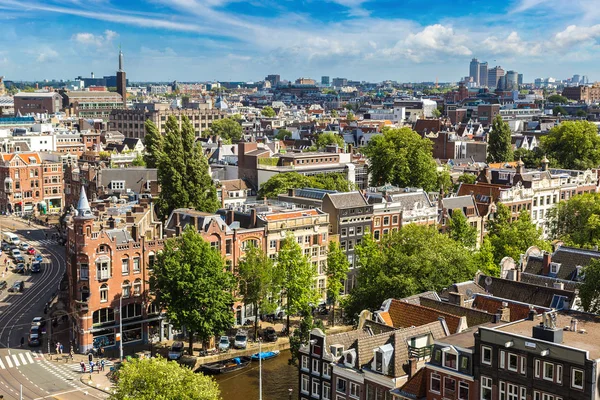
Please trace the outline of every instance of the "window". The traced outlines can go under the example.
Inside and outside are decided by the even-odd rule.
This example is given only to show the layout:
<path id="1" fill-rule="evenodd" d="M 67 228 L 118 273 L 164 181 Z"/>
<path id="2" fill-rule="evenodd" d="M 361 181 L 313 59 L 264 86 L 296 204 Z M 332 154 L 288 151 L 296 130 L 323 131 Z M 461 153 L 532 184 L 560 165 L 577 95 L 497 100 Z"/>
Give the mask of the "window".
<path id="1" fill-rule="evenodd" d="M 138 257 L 134 257 L 133 260 L 133 272 L 135 273 L 139 273 L 140 271 L 140 258 Z"/>
<path id="2" fill-rule="evenodd" d="M 394 225 L 397 225 L 398 223 L 398 216 L 396 215 L 392 217 L 392 221 Z"/>
<path id="3" fill-rule="evenodd" d="M 506 355 L 505 351 L 501 350 L 500 349 L 499 356 L 499 368 L 504 369 L 505 367 L 505 359 Z"/>
<path id="4" fill-rule="evenodd" d="M 518 370 L 518 356 L 515 354 L 509 353 L 508 356 L 508 370 L 515 372 L 519 371 Z"/>
<path id="5" fill-rule="evenodd" d="M 361 235 L 362 233 L 362 228 L 363 227 L 360 226 L 356 227 L 356 233 L 357 235 Z"/>
<path id="6" fill-rule="evenodd" d="M 332 376 L 331 375 L 331 366 L 329 363 L 325 362 L 324 364 L 323 362 L 323 376 L 328 377 Z"/>
<path id="7" fill-rule="evenodd" d="M 536 358 L 534 365 L 534 375 L 536 378 L 540 378 L 540 364 L 541 364 L 540 360 L 537 360 Z"/>
<path id="8" fill-rule="evenodd" d="M 128 275 L 129 273 L 129 259 L 130 258 L 126 257 L 122 259 L 122 275 Z"/>
<path id="9" fill-rule="evenodd" d="M 346 380 L 341 378 L 337 378 L 336 385 L 336 391 L 342 393 L 346 393 Z"/>
<path id="10" fill-rule="evenodd" d="M 308 394 L 309 388 L 309 377 L 306 375 L 302 375 L 301 382 L 301 391 L 304 393 Z"/>
<path id="11" fill-rule="evenodd" d="M 346 242 L 344 241 L 343 240 L 340 244 L 340 246 L 342 250 L 346 250 Z"/>
<path id="12" fill-rule="evenodd" d="M 349 386 L 350 388 L 350 396 L 355 398 L 359 398 L 360 394 L 360 389 L 359 385 L 351 381 Z"/>
<path id="13" fill-rule="evenodd" d="M 323 383 L 323 388 L 322 399 L 325 400 L 331 400 L 331 391 L 330 384 L 328 383 Z"/>
<path id="14" fill-rule="evenodd" d="M 449 352 L 444 352 L 443 355 L 444 360 L 443 361 L 443 365 L 448 368 L 455 369 L 456 371 L 457 367 L 457 355 Z"/>
<path id="15" fill-rule="evenodd" d="M 346 236 L 347 234 L 347 230 L 346 228 L 342 228 L 341 231 L 341 236 Z"/>
<path id="16" fill-rule="evenodd" d="M 441 380 L 440 375 L 433 373 L 432 372 L 430 379 L 430 390 L 433 392 L 437 393 L 441 393 Z"/>
<path id="17" fill-rule="evenodd" d="M 122 287 L 122 294 L 123 298 L 127 298 L 130 297 L 131 286 L 129 281 L 127 280 L 123 282 Z"/>
<path id="18" fill-rule="evenodd" d="M 319 364 L 319 360 L 317 359 L 313 359 L 312 362 L 312 373 L 318 375 L 320 372 Z"/>
<path id="19" fill-rule="evenodd" d="M 379 240 L 380 238 L 380 232 L 379 230 L 375 230 L 373 234 L 375 240 Z"/>
<path id="20" fill-rule="evenodd" d="M 482 356 L 481 360 L 482 364 L 491 365 L 492 361 L 492 349 L 488 347 L 484 346 L 482 346 Z"/>
<path id="21" fill-rule="evenodd" d="M 383 218 L 383 224 L 384 226 L 389 225 L 390 220 L 391 219 L 387 216 Z"/>
<path id="22" fill-rule="evenodd" d="M 519 387 L 516 385 L 509 383 L 507 385 L 507 399 L 510 400 L 519 400 Z"/>
<path id="23" fill-rule="evenodd" d="M 100 288 L 100 301 L 103 302 L 107 302 L 108 300 L 108 285 L 106 284 L 102 284 Z"/>
<path id="24" fill-rule="evenodd" d="M 558 364 L 556 366 L 556 383 L 561 384 L 562 384 L 562 365 Z"/>
<path id="25" fill-rule="evenodd" d="M 80 280 L 88 280 L 89 278 L 89 267 L 88 263 L 81 263 L 80 266 Z"/>
<path id="26" fill-rule="evenodd" d="M 348 230 L 348 234 L 350 235 L 354 235 L 355 229 L 354 227 L 349 227 Z"/>
<path id="27" fill-rule="evenodd" d="M 311 236 L 307 235 L 305 236 L 304 237 L 304 243 L 306 244 L 310 244 L 310 237 Z"/>
<path id="28" fill-rule="evenodd" d="M 506 400 L 506 386 L 505 382 L 501 381 L 499 383 L 499 400 Z"/>
<path id="29" fill-rule="evenodd" d="M 492 379 L 488 377 L 482 376 L 481 379 L 481 391 L 480 400 L 491 400 L 492 398 Z"/>
<path id="30" fill-rule="evenodd" d="M 141 278 L 140 280 L 139 278 L 135 280 L 133 286 L 133 295 L 135 296 L 139 296 L 141 295 L 142 283 Z"/>
<path id="31" fill-rule="evenodd" d="M 154 253 L 150 253 L 148 257 L 148 269 L 151 270 L 153 269 L 156 259 L 156 255 Z"/>
<path id="32" fill-rule="evenodd" d="M 275 240 L 270 240 L 269 247 L 271 249 L 275 249 L 277 245 L 277 241 Z"/>
<path id="33" fill-rule="evenodd" d="M 554 379 L 554 364 L 548 362 L 544 362 L 543 365 L 543 379 L 546 380 L 553 381 Z"/>
<path id="34" fill-rule="evenodd" d="M 378 216 L 378 218 L 375 218 L 375 227 L 379 227 L 381 224 L 381 220 Z"/>
<path id="35" fill-rule="evenodd" d="M 469 399 L 469 387 L 468 383 L 464 382 L 460 381 L 462 382 L 459 382 L 459 386 L 458 399 L 461 400 L 465 400 Z"/>
<path id="36" fill-rule="evenodd" d="M 318 397 L 320 394 L 320 382 L 317 380 L 313 380 L 312 383 L 312 395 Z"/>
<path id="37" fill-rule="evenodd" d="M 520 396 L 520 400 L 527 400 L 527 391 L 526 387 L 521 387 L 520 390 L 521 395 Z"/>
<path id="38" fill-rule="evenodd" d="M 102 260 L 96 262 L 97 274 L 97 279 L 101 280 L 111 278 L 109 262 L 106 258 Z"/>
<path id="39" fill-rule="evenodd" d="M 584 385 L 584 371 L 582 370 L 573 368 L 571 374 L 571 387 L 577 389 L 583 390 L 584 388 L 583 383 Z"/>
<path id="40" fill-rule="evenodd" d="M 309 368 L 309 360 L 307 356 L 302 356 L 302 364 L 301 368 L 304 370 L 308 370 Z"/>
<path id="41" fill-rule="evenodd" d="M 456 380 L 448 377 L 444 377 L 444 396 L 447 397 L 454 397 L 454 396 L 456 389 Z"/>
<path id="42" fill-rule="evenodd" d="M 462 356 L 460 360 L 460 368 L 463 370 L 467 370 L 469 367 L 469 358 L 465 356 Z"/>
<path id="43" fill-rule="evenodd" d="M 377 351 L 375 354 L 375 370 L 378 372 L 383 372 L 383 354 L 381 351 Z"/>

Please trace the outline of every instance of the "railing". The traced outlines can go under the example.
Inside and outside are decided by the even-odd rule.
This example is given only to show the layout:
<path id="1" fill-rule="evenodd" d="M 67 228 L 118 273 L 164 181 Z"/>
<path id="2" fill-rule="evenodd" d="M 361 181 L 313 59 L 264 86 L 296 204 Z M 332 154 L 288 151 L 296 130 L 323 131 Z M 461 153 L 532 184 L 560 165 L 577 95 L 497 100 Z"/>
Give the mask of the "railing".
<path id="1" fill-rule="evenodd" d="M 433 346 L 418 347 L 408 346 L 409 357 L 412 358 L 421 358 L 430 357 L 433 347 Z"/>

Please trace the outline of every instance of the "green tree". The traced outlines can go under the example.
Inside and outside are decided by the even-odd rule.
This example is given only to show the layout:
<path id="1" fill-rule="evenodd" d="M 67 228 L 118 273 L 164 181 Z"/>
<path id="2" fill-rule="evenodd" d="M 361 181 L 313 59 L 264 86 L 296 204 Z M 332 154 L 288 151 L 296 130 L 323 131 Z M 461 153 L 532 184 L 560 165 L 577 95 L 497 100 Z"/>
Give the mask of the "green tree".
<path id="1" fill-rule="evenodd" d="M 284 139 L 288 138 L 288 139 L 292 137 L 292 132 L 286 129 L 279 129 L 277 133 L 274 137 L 280 140 L 284 140 Z"/>
<path id="2" fill-rule="evenodd" d="M 474 248 L 477 243 L 477 229 L 471 226 L 463 212 L 459 209 L 452 210 L 452 215 L 448 223 L 448 233 L 451 238 L 456 241 L 463 244 L 466 248 Z"/>
<path id="3" fill-rule="evenodd" d="M 231 118 L 226 118 L 214 121 L 210 127 L 210 134 L 218 136 L 224 140 L 231 141 L 237 141 L 241 139 L 243 135 L 243 131 L 240 123 L 235 120 Z"/>
<path id="4" fill-rule="evenodd" d="M 568 104 L 569 100 L 564 96 L 556 94 L 555 94 L 548 97 L 547 100 L 549 103 L 560 104 Z"/>
<path id="5" fill-rule="evenodd" d="M 355 115 L 352 111 L 348 111 L 350 112 L 347 112 L 346 116 L 346 120 L 349 121 L 354 121 L 356 120 Z"/>
<path id="6" fill-rule="evenodd" d="M 546 152 L 550 158 L 556 160 L 558 166 L 568 169 L 582 169 L 597 168 L 600 164 L 600 138 L 596 125 L 588 121 L 564 121 L 558 126 L 551 129 L 549 133 L 541 138 L 541 144 L 542 150 Z"/>
<path id="7" fill-rule="evenodd" d="M 500 277 L 500 269 L 499 264 L 495 263 L 494 258 L 494 249 L 490 241 L 489 237 L 485 237 L 479 249 L 473 255 L 473 265 L 478 269 L 484 274 L 488 276 L 493 276 Z"/>
<path id="8" fill-rule="evenodd" d="M 344 148 L 345 143 L 343 138 L 339 135 L 334 132 L 323 132 L 317 136 L 316 144 L 318 149 L 324 148 L 330 145 L 337 145 L 341 148 Z"/>
<path id="9" fill-rule="evenodd" d="M 254 330 L 254 337 L 257 338 L 258 320 L 259 309 L 261 314 L 268 314 L 275 310 L 276 307 L 272 300 L 274 296 L 278 292 L 279 282 L 275 273 L 274 264 L 263 250 L 255 246 L 251 246 L 245 251 L 245 255 L 238 265 L 238 272 L 240 287 L 239 291 L 244 300 L 244 304 L 250 304 L 253 306 L 255 315 Z"/>
<path id="10" fill-rule="evenodd" d="M 308 344 L 312 329 L 317 328 L 324 330 L 323 324 L 321 320 L 315 320 L 312 315 L 308 307 L 302 314 L 299 326 L 289 337 L 290 347 L 290 358 L 288 361 L 288 365 L 296 365 L 299 358 L 299 350 L 301 346 Z"/>
<path id="11" fill-rule="evenodd" d="M 335 110 L 331 110 L 331 114 L 330 112 L 332 118 L 338 118 L 339 114 L 338 114 L 337 110 L 333 109 Z"/>
<path id="12" fill-rule="evenodd" d="M 144 158 L 141 154 L 137 154 L 133 161 L 132 162 L 132 166 L 141 167 L 146 167 L 146 164 Z"/>
<path id="13" fill-rule="evenodd" d="M 502 259 L 507 256 L 511 257 L 515 260 L 519 260 L 521 254 L 524 254 L 529 247 L 536 246 L 544 250 L 551 250 L 549 243 L 543 240 L 541 236 L 542 232 L 531 220 L 529 212 L 525 209 L 521 211 L 516 221 L 511 222 L 511 217 L 510 210 L 500 202 L 497 206 L 497 212 L 494 220 L 490 225 L 489 233 L 488 237 L 493 248 L 494 258 L 494 263 L 499 264 Z"/>
<path id="14" fill-rule="evenodd" d="M 218 251 L 212 248 L 192 226 L 187 225 L 181 236 L 168 239 L 165 243 L 163 252 L 158 254 L 153 273 L 150 279 L 158 303 L 165 310 L 170 321 L 177 327 L 186 327 L 189 337 L 189 351 L 192 355 L 194 333 L 203 343 L 216 335 L 223 332 L 232 326 L 234 321 L 232 292 L 235 287 L 235 279 L 230 273 L 226 271 L 224 261 Z"/>
<path id="15" fill-rule="evenodd" d="M 578 109 L 580 110 L 577 110 L 576 115 L 578 117 L 587 117 L 587 115 L 588 115 L 586 111 L 582 109 Z"/>
<path id="16" fill-rule="evenodd" d="M 287 332 L 290 332 L 290 315 L 309 310 L 311 304 L 317 304 L 319 296 L 315 288 L 315 279 L 317 275 L 316 269 L 309 260 L 303 253 L 301 248 L 293 235 L 289 234 L 286 238 L 282 240 L 276 266 L 278 276 L 281 277 L 282 292 L 286 300 L 286 305 L 287 323 L 286 321 Z"/>
<path id="17" fill-rule="evenodd" d="M 338 242 L 332 240 L 329 242 L 326 273 L 327 277 L 327 296 L 328 300 L 332 305 L 332 327 L 335 323 L 335 306 L 340 297 L 340 293 L 343 288 L 343 283 L 347 276 L 350 265 L 346 255 L 342 250 Z"/>
<path id="18" fill-rule="evenodd" d="M 498 113 L 493 120 L 488 139 L 488 154 L 487 158 L 488 162 L 508 162 L 513 160 L 513 153 L 511 139 L 511 133 L 509 125 L 503 121 L 501 116 Z"/>
<path id="19" fill-rule="evenodd" d="M 446 195 L 452 192 L 452 191 L 454 187 L 451 176 L 448 170 L 444 170 L 440 171 L 436 171 L 437 175 L 437 186 L 438 190 L 443 192 Z"/>
<path id="20" fill-rule="evenodd" d="M 438 291 L 453 283 L 472 279 L 477 268 L 473 263 L 472 251 L 461 244 L 453 240 L 447 235 L 439 233 L 437 227 L 410 224 L 397 231 L 384 236 L 380 242 L 376 242 L 368 235 L 355 249 L 360 268 L 357 277 L 357 284 L 343 302 L 346 315 L 355 318 L 364 309 L 377 310 L 384 300 L 390 298 L 402 298 L 429 290 Z"/>
<path id="21" fill-rule="evenodd" d="M 265 182 L 260 188 L 258 195 L 259 198 L 276 198 L 280 194 L 286 193 L 288 189 L 308 187 L 320 189 L 335 190 L 342 192 L 347 192 L 353 190 L 354 186 L 346 179 L 345 175 L 340 173 L 320 174 L 309 176 L 302 175 L 296 172 L 287 172 L 275 175 Z"/>
<path id="22" fill-rule="evenodd" d="M 592 258 L 591 257 L 589 265 L 583 267 L 583 281 L 579 288 L 579 295 L 584 311 L 595 314 L 600 313 L 600 260 Z"/>
<path id="23" fill-rule="evenodd" d="M 440 118 L 442 114 L 440 110 L 436 108 L 432 112 L 432 116 L 435 118 Z"/>
<path id="24" fill-rule="evenodd" d="M 587 193 L 579 195 L 573 197 L 567 201 L 562 201 L 549 211 L 547 218 L 547 223 L 550 230 L 551 237 L 564 241 L 567 245 L 584 248 L 590 248 L 600 245 L 600 193 Z"/>
<path id="25" fill-rule="evenodd" d="M 371 175 L 371 185 L 380 186 L 389 183 L 401 187 L 419 187 L 429 191 L 437 189 L 438 185 L 437 166 L 432 156 L 432 142 L 428 139 L 423 138 L 418 134 L 409 128 L 392 129 L 384 128 L 382 134 L 374 136 L 364 149 L 364 153 L 369 157 L 370 161 L 369 171 Z"/>
<path id="26" fill-rule="evenodd" d="M 539 168 L 541 165 L 541 161 L 544 156 L 543 150 L 537 147 L 533 149 L 535 150 L 530 150 L 523 148 L 516 149 L 514 152 L 514 161 L 522 160 L 524 164 L 525 168 Z"/>
<path id="27" fill-rule="evenodd" d="M 261 115 L 270 118 L 272 118 L 276 116 L 276 114 L 273 108 L 269 106 L 265 106 L 267 107 L 263 107 L 261 111 Z"/>
<path id="28" fill-rule="evenodd" d="M 476 181 L 477 176 L 475 174 L 467 173 L 463 173 L 458 177 L 457 181 L 461 183 L 472 184 L 474 184 Z"/>
<path id="29" fill-rule="evenodd" d="M 556 116 L 560 115 L 564 116 L 568 116 L 569 115 L 567 110 L 564 107 L 560 106 L 556 106 L 552 108 L 553 115 Z"/>
<path id="30" fill-rule="evenodd" d="M 110 396 L 110 400 L 124 400 L 128 399 L 145 400 L 169 400 L 174 398 L 192 400 L 221 400 L 219 385 L 212 378 L 199 373 L 195 373 L 190 369 L 177 363 L 160 358 L 133 359 L 123 364 L 116 374 L 118 378 L 115 385 L 115 393 Z"/>

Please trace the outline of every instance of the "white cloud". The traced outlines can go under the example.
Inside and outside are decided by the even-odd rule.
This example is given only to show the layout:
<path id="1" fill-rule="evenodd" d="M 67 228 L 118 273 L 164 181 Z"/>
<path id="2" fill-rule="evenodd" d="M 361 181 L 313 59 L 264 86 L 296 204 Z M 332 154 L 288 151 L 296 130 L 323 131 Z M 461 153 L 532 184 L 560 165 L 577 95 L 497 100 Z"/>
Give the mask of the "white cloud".
<path id="1" fill-rule="evenodd" d="M 504 55 L 508 56 L 515 55 L 524 55 L 535 56 L 542 53 L 542 45 L 539 43 L 532 43 L 523 41 L 517 32 L 513 31 L 505 38 L 493 36 L 487 37 L 482 43 L 481 49 L 495 55 Z"/>
<path id="2" fill-rule="evenodd" d="M 118 35 L 117 33 L 111 30 L 106 30 L 103 35 L 96 35 L 91 33 L 85 32 L 77 33 L 72 36 L 72 39 L 79 44 L 86 46 L 103 47 L 110 44 Z"/>
<path id="3" fill-rule="evenodd" d="M 59 53 L 53 49 L 49 47 L 44 47 L 46 48 L 43 48 L 37 52 L 38 56 L 36 60 L 36 61 L 40 63 L 51 62 L 57 60 L 59 57 Z"/>
<path id="4" fill-rule="evenodd" d="M 557 33 L 554 38 L 554 43 L 560 47 L 567 47 L 575 45 L 589 45 L 591 40 L 595 40 L 600 38 L 600 24 L 586 27 L 582 26 L 571 25 L 562 31 Z"/>

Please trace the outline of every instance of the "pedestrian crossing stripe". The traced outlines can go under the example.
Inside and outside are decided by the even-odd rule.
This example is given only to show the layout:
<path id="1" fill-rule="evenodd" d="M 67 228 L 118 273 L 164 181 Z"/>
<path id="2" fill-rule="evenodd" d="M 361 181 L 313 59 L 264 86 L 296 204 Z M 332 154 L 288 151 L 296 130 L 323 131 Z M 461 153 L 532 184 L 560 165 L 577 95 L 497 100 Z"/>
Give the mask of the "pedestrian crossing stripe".
<path id="1" fill-rule="evenodd" d="M 1 357 L 0 360 L 0 368 L 2 369 L 6 369 L 3 362 L 2 361 Z"/>
<path id="2" fill-rule="evenodd" d="M 27 360 L 26 362 L 25 357 L 23 353 L 18 353 L 20 358 L 23 365 L 26 365 L 27 364 Z"/>
<path id="3" fill-rule="evenodd" d="M 30 363 L 34 363 L 34 361 L 29 352 L 25 353 L 25 354 L 27 358 Z"/>
<path id="4" fill-rule="evenodd" d="M 7 362 L 8 368 L 12 368 L 13 366 L 12 362 L 10 358 L 10 356 L 6 356 L 6 360 Z"/>
<path id="5" fill-rule="evenodd" d="M 16 367 L 19 367 L 20 365 L 18 358 L 16 354 L 12 354 L 12 356 L 14 363 Z"/>

